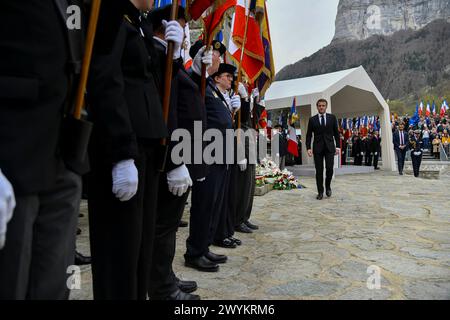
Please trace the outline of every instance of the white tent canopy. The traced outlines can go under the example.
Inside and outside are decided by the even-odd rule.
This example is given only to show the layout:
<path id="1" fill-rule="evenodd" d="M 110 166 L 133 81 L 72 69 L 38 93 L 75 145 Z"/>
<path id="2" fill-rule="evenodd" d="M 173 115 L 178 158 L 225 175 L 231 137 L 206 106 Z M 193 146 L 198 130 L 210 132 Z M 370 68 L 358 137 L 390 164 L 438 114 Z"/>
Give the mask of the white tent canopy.
<path id="1" fill-rule="evenodd" d="M 295 96 L 297 104 L 297 111 L 300 116 L 300 121 L 302 132 L 306 133 L 307 125 L 309 117 L 317 114 L 316 103 L 318 99 L 323 98 L 327 99 L 329 103 L 328 112 L 335 114 L 339 118 L 350 118 L 367 115 L 378 115 L 380 118 L 380 122 L 382 134 L 382 153 L 383 167 L 386 169 L 394 170 L 395 166 L 395 160 L 392 143 L 392 133 L 390 125 L 390 111 L 387 103 L 362 66 L 361 67 L 310 77 L 274 82 L 265 95 L 265 104 L 267 110 L 281 109 L 291 107 Z M 302 150 L 302 154 L 305 164 L 309 164 L 313 161 L 306 156 L 306 150 Z"/>

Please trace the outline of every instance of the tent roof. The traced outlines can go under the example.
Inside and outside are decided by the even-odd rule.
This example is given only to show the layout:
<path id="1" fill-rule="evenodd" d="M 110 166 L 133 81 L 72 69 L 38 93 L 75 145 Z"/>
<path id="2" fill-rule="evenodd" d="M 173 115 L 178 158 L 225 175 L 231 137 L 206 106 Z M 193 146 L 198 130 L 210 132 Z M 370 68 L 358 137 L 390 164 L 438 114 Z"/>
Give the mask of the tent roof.
<path id="1" fill-rule="evenodd" d="M 360 67 L 309 77 L 274 82 L 265 95 L 265 103 L 268 110 L 282 108 L 287 108 L 291 106 L 293 97 L 297 97 L 299 105 L 310 104 L 312 98 L 314 98 L 318 95 L 323 95 L 326 93 L 333 95 L 346 86 L 352 86 L 356 88 L 372 92 L 384 101 L 379 92 L 362 66 Z"/>
<path id="2" fill-rule="evenodd" d="M 266 94 L 265 99 L 267 101 L 287 97 L 291 97 L 315 93 L 319 93 L 324 91 L 334 84 L 342 79 L 357 69 L 355 68 L 336 72 L 314 76 L 302 78 L 274 82 Z"/>

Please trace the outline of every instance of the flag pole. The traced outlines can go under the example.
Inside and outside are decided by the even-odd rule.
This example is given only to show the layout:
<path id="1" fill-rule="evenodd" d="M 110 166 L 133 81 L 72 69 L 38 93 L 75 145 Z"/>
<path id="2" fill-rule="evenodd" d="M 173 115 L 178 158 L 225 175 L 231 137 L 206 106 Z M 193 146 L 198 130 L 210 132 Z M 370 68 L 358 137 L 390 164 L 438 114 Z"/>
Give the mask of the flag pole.
<path id="1" fill-rule="evenodd" d="M 79 85 L 78 86 L 73 115 L 75 119 L 80 120 L 83 107 L 84 107 L 86 86 L 88 78 L 89 71 L 92 55 L 95 37 L 101 4 L 101 0 L 93 0 L 92 5 L 88 28 L 85 52 L 83 59 Z"/>
<path id="2" fill-rule="evenodd" d="M 213 10 L 210 22 L 207 30 L 205 30 L 205 41 L 206 47 L 205 52 L 211 50 L 211 45 L 212 41 L 210 33 L 212 24 L 213 23 L 216 12 L 217 6 L 217 2 L 214 2 Z M 204 99 L 206 96 L 206 77 L 207 67 L 206 65 L 202 63 L 201 76 L 201 94 Z"/>
<path id="3" fill-rule="evenodd" d="M 166 124 L 168 123 L 169 110 L 170 106 L 171 91 L 172 83 L 173 64 L 174 48 L 174 44 L 172 41 L 168 41 L 167 46 L 167 51 L 165 69 L 164 82 L 163 105 L 162 103 L 163 111 L 163 117 Z M 165 164 L 167 159 L 168 151 L 167 138 L 161 139 L 162 153 L 162 159 L 161 159 L 159 171 L 163 172 L 165 168 Z M 177 19 L 179 6 L 177 0 L 173 0 L 172 3 L 170 20 L 172 21 Z"/>
<path id="4" fill-rule="evenodd" d="M 242 80 L 242 61 L 244 57 L 245 47 L 247 41 L 248 27 L 249 20 L 250 10 L 249 10 L 248 14 L 246 14 L 246 19 L 245 23 L 244 36 L 241 50 L 241 54 L 240 59 L 238 65 L 238 75 L 234 90 L 235 94 L 238 94 L 238 90 L 239 84 Z M 241 110 L 238 110 L 238 129 L 241 129 Z M 244 0 L 245 9 L 245 13 L 248 13 L 247 12 L 247 0 Z M 233 117 L 234 119 L 234 114 Z"/>

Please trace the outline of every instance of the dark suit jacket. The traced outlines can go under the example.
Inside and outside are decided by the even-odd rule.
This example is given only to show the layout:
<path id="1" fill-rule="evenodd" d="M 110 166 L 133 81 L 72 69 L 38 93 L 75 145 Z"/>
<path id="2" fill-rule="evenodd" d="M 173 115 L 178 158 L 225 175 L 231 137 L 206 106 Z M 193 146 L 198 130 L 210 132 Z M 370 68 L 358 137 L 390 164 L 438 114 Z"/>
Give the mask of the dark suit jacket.
<path id="1" fill-rule="evenodd" d="M 370 145 L 370 152 L 375 153 L 375 152 L 380 153 L 381 151 L 381 139 L 379 136 L 378 138 L 372 137 Z"/>
<path id="2" fill-rule="evenodd" d="M 207 120 L 207 129 L 218 129 L 222 134 L 223 139 L 224 143 L 223 152 L 223 158 L 218 159 L 218 163 L 222 164 L 226 164 L 226 156 L 227 152 L 226 145 L 226 133 L 227 129 L 233 129 L 233 122 L 232 115 L 227 106 L 225 99 L 221 93 L 215 86 L 211 80 L 209 80 L 206 90 L 206 95 L 205 100 Z"/>
<path id="3" fill-rule="evenodd" d="M 187 167 L 190 173 L 191 178 L 195 180 L 206 177 L 207 173 L 207 167 L 204 163 L 194 165 L 194 145 L 198 144 L 202 146 L 201 151 L 203 151 L 203 132 L 206 128 L 206 110 L 204 101 L 199 88 L 186 71 L 183 66 L 182 60 L 174 61 L 173 72 L 173 77 L 168 122 L 169 136 L 177 129 L 185 129 L 190 133 L 191 139 L 191 158 Z M 156 61 L 160 67 L 157 77 L 159 83 L 164 83 L 166 51 L 165 47 L 159 42 L 154 40 L 155 53 L 157 58 Z M 175 165 L 171 160 L 170 156 L 173 149 L 179 142 L 169 142 L 169 151 L 165 168 L 167 172 L 181 165 Z M 194 130 L 194 121 L 200 121 L 202 125 L 202 132 L 199 137 L 195 137 Z"/>
<path id="4" fill-rule="evenodd" d="M 400 132 L 398 129 L 393 135 L 393 139 L 394 149 L 399 151 L 402 149 L 398 148 L 400 147 Z M 406 148 L 402 150 L 404 151 L 405 151 L 408 149 L 409 143 L 409 136 L 408 134 L 404 129 L 403 134 L 404 135 L 403 137 L 404 145 L 406 145 Z"/>
<path id="5" fill-rule="evenodd" d="M 110 30 L 104 26 L 97 31 L 88 87 L 89 107 L 89 114 L 94 124 L 94 128 L 91 140 L 91 163 L 102 162 L 109 165 L 122 160 L 136 158 L 138 151 L 137 142 L 147 143 L 155 143 L 161 138 L 169 136 L 163 118 L 160 93 L 162 89 L 157 87 L 155 80 L 156 69 L 151 44 L 153 43 L 152 34 L 145 34 L 145 38 L 141 35 L 140 26 L 139 11 L 128 1 L 124 1 L 119 12 L 112 12 L 106 1 L 102 3 L 101 21 L 105 24 L 112 23 Z M 118 30 L 114 36 L 109 33 Z M 116 23 L 117 16 L 120 20 Z"/>
<path id="6" fill-rule="evenodd" d="M 314 133 L 313 153 L 318 154 L 325 152 L 334 153 L 336 152 L 336 146 L 339 146 L 340 137 L 339 135 L 337 118 L 331 114 L 326 114 L 326 126 L 321 126 L 320 124 L 319 115 L 316 115 L 310 118 L 309 120 L 306 139 L 306 144 L 307 150 L 311 149 L 311 140 Z"/>
<path id="7" fill-rule="evenodd" d="M 12 184 L 17 195 L 33 194 L 47 189 L 54 183 L 57 173 L 63 166 L 59 145 L 62 119 L 67 105 L 72 75 L 81 64 L 82 30 L 69 30 L 66 25 L 67 7 L 73 1 L 61 0 L 29 0 L 25 1 L 1 0 L 0 5 L 0 167 Z"/>

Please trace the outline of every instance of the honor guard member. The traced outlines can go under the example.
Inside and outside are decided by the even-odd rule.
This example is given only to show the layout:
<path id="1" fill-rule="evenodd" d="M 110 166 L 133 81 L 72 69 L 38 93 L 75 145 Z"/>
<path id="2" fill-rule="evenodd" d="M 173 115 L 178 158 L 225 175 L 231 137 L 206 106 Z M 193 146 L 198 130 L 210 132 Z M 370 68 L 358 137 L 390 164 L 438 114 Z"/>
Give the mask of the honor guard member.
<path id="1" fill-rule="evenodd" d="M 94 299 L 138 299 L 142 300 L 146 299 L 151 266 L 151 254 L 154 238 L 159 172 L 162 156 L 160 141 L 168 136 L 162 113 L 160 90 L 155 79 L 156 69 L 151 42 L 153 35 L 143 33 L 141 11 L 152 9 L 153 1 L 143 0 L 131 0 L 116 2 L 103 1 L 101 16 L 91 67 L 91 78 L 88 93 L 90 97 L 90 113 L 95 124 L 90 148 L 91 172 L 89 179 L 89 215 Z"/>
<path id="2" fill-rule="evenodd" d="M 225 244 L 225 242 L 233 231 L 234 225 L 231 220 L 228 207 L 229 201 L 229 184 L 231 169 L 232 165 L 227 164 L 227 154 L 234 151 L 229 149 L 227 145 L 226 132 L 233 129 L 233 114 L 239 110 L 241 106 L 241 97 L 238 95 L 230 95 L 233 80 L 236 69 L 233 65 L 222 63 L 219 68 L 218 72 L 211 76 L 213 81 L 208 84 L 206 99 L 208 129 L 219 129 L 223 138 L 223 154 L 221 159 L 216 153 L 214 162 L 210 168 L 210 172 L 208 177 L 210 185 L 214 189 L 213 197 L 214 201 L 211 206 L 213 214 L 211 223 L 209 244 L 214 244 L 218 246 L 229 248 L 235 248 L 237 244 L 231 243 Z"/>
<path id="3" fill-rule="evenodd" d="M 225 152 L 223 152 L 223 158 L 216 161 L 209 166 L 208 175 L 205 181 L 194 186 L 192 198 L 190 234 L 187 240 L 187 250 L 185 256 L 185 265 L 201 271 L 216 272 L 219 268 L 217 263 L 225 263 L 228 257 L 221 255 L 217 255 L 209 251 L 209 246 L 212 242 L 223 210 L 222 204 L 227 176 L 227 168 L 225 156 Z M 207 82 L 206 95 L 205 101 L 207 114 L 207 129 L 219 129 L 224 138 L 227 129 L 232 129 L 232 117 L 226 99 L 216 85 L 216 81 L 227 73 L 227 87 L 222 89 L 223 92 L 231 88 L 231 82 L 235 69 L 232 65 L 220 64 L 219 70 L 209 77 Z M 214 54 L 213 59 L 224 53 L 226 49 L 220 42 L 216 41 L 213 44 Z M 191 56 L 195 56 L 199 45 L 198 42 L 191 50 Z M 194 63 L 193 72 L 198 75 L 200 74 L 194 58 Z M 234 105 L 240 104 L 240 97 L 234 99 Z M 207 74 L 212 74 L 209 70 Z M 225 139 L 223 139 L 225 145 Z"/>
<path id="4" fill-rule="evenodd" d="M 409 143 L 411 151 L 411 157 L 413 168 L 414 175 L 416 178 L 419 177 L 420 168 L 422 160 L 423 152 L 423 142 L 420 136 L 421 134 L 421 130 L 415 130 L 414 132 L 414 136 L 410 139 Z"/>
<path id="5" fill-rule="evenodd" d="M 170 142 L 168 155 L 166 159 L 165 172 L 159 177 L 159 191 L 157 209 L 156 234 L 153 249 L 152 266 L 149 287 L 149 293 L 150 299 L 161 300 L 199 300 L 199 295 L 189 294 L 197 289 L 197 284 L 193 281 L 181 281 L 175 275 L 172 268 L 176 247 L 176 232 L 182 216 L 189 193 L 189 189 L 192 185 L 192 179 L 203 179 L 207 174 L 196 165 L 194 170 L 189 170 L 188 166 L 192 168 L 193 158 L 188 160 L 188 164 L 175 164 L 171 156 L 172 151 L 177 142 Z M 154 29 L 154 40 L 155 51 L 159 68 L 158 77 L 160 83 L 164 83 L 167 45 L 167 40 L 175 36 L 174 62 L 173 71 L 174 77 L 172 82 L 168 126 L 170 136 L 177 129 L 184 129 L 190 133 L 191 144 L 198 143 L 194 139 L 194 121 L 204 122 L 206 114 L 204 102 L 198 86 L 193 82 L 183 66 L 183 61 L 181 57 L 181 47 L 184 40 L 185 14 L 184 8 L 180 6 L 178 10 L 178 21 L 170 21 L 171 5 L 154 10 L 150 13 L 149 18 Z"/>
<path id="6" fill-rule="evenodd" d="M 76 88 L 71 84 L 76 84 L 76 75 L 81 71 L 83 28 L 68 28 L 68 6 L 78 3 L 59 0 L 31 0 L 27 1 L 1 0 L 0 5 L 0 300 L 5 299 L 67 299 L 69 295 L 67 280 L 70 275 L 67 268 L 74 263 L 75 237 L 81 191 L 81 171 L 74 172 L 67 164 L 62 133 L 66 127 L 63 118 L 72 104 L 71 94 Z"/>
<path id="7" fill-rule="evenodd" d="M 378 131 L 374 131 L 374 133 L 371 142 L 371 151 L 373 154 L 373 165 L 375 170 L 379 170 L 378 163 L 381 152 L 381 139 Z"/>
<path id="8" fill-rule="evenodd" d="M 239 188 L 238 179 L 241 172 L 246 171 L 248 163 L 248 148 L 245 150 L 245 138 L 242 128 L 242 109 L 241 112 L 241 133 L 236 133 L 239 126 L 239 114 L 236 110 L 232 108 L 230 102 L 235 93 L 230 90 L 222 94 L 227 97 L 227 102 L 231 112 L 234 117 L 235 140 L 234 151 L 234 163 L 228 165 L 229 182 L 226 192 L 227 198 L 223 199 L 225 213 L 222 217 L 214 236 L 214 245 L 226 248 L 234 248 L 242 244 L 241 240 L 233 237 L 235 230 L 237 210 L 239 205 L 243 202 L 248 203 L 243 197 L 249 194 L 242 194 L 246 191 Z M 249 95 L 246 88 L 243 83 L 238 83 L 238 94 L 241 100 L 241 110 L 244 105 L 244 112 L 249 113 L 250 106 L 249 99 Z M 244 120 L 249 120 L 246 116 Z M 251 183 L 247 186 L 251 187 Z"/>
<path id="9" fill-rule="evenodd" d="M 249 95 L 248 97 L 247 89 L 241 84 L 239 92 L 242 98 L 241 103 L 241 129 L 246 136 L 240 140 L 245 151 L 245 159 L 240 161 L 237 158 L 238 164 L 232 173 L 229 193 L 235 196 L 234 204 L 230 199 L 230 203 L 233 207 L 234 221 L 234 228 L 249 233 L 253 231 L 256 226 L 252 224 L 248 221 L 252 208 L 255 185 L 255 164 L 250 163 L 250 158 L 251 148 L 253 148 L 253 154 L 256 154 L 256 145 L 254 139 L 257 137 L 250 137 L 249 134 L 253 134 L 251 121 Z M 242 244 L 241 241 L 233 237 L 228 238 L 238 245 Z M 243 230 L 248 228 L 250 231 Z"/>
<path id="10" fill-rule="evenodd" d="M 356 166 L 360 166 L 362 165 L 363 155 L 364 155 L 363 148 L 363 143 L 361 135 L 360 135 L 356 132 L 353 138 L 352 139 L 352 157 L 354 157 L 354 165 Z"/>

